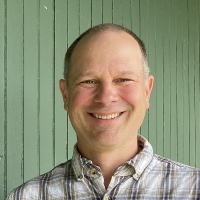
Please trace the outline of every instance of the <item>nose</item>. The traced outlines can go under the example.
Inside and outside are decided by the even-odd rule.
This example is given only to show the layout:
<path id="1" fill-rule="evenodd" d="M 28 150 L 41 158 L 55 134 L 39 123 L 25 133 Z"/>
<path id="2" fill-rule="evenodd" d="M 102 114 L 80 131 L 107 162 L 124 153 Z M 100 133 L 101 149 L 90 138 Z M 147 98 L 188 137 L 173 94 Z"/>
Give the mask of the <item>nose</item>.
<path id="1" fill-rule="evenodd" d="M 96 90 L 96 92 L 94 100 L 96 103 L 100 103 L 104 105 L 104 106 L 108 106 L 110 103 L 115 102 L 117 101 L 119 97 L 118 98 L 118 94 L 116 86 L 111 82 L 108 82 L 104 83 L 100 83 Z"/>

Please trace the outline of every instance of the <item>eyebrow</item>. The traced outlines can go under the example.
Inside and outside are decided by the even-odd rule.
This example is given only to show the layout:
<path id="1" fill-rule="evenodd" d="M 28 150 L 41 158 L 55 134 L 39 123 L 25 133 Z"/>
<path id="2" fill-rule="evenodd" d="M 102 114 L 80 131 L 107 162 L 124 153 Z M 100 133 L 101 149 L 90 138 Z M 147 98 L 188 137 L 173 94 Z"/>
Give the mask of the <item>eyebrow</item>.
<path id="1" fill-rule="evenodd" d="M 124 75 L 131 75 L 135 77 L 133 78 L 139 79 L 139 77 L 134 71 L 130 70 L 125 70 L 123 71 L 118 71 L 119 74 Z"/>
<path id="2" fill-rule="evenodd" d="M 90 70 L 85 70 L 87 71 L 77 73 L 74 77 L 75 77 L 75 80 L 79 79 L 81 77 L 89 76 L 93 74 L 94 74 L 94 72 Z"/>

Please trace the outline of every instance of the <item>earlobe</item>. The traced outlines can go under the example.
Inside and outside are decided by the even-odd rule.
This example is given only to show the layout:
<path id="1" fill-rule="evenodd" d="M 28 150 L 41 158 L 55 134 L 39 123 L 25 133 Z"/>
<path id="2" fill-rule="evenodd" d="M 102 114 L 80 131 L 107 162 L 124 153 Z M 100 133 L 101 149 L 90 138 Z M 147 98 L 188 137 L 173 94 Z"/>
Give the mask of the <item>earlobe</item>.
<path id="1" fill-rule="evenodd" d="M 68 108 L 68 95 L 66 87 L 66 81 L 62 79 L 59 81 L 59 86 L 63 99 L 64 104 L 64 108 L 67 112 Z"/>
<path id="2" fill-rule="evenodd" d="M 150 106 L 149 102 L 152 89 L 153 88 L 154 78 L 153 76 L 149 76 L 146 82 L 146 108 L 147 110 Z"/>

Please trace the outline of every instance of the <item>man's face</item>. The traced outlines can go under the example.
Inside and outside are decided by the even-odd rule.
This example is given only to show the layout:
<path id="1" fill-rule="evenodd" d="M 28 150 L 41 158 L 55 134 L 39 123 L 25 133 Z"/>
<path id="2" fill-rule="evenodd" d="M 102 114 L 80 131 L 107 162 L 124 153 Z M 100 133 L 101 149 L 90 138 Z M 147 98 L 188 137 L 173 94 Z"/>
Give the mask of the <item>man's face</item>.
<path id="1" fill-rule="evenodd" d="M 91 146 L 107 147 L 119 145 L 124 145 L 132 140 L 136 139 L 138 130 L 140 127 L 144 118 L 146 110 L 149 106 L 149 98 L 154 78 L 150 76 L 145 84 L 142 62 L 142 55 L 138 44 L 130 35 L 124 32 L 116 32 L 106 31 L 95 35 L 87 35 L 77 44 L 72 55 L 71 62 L 71 67 L 69 77 L 69 87 L 65 90 L 65 82 L 61 80 L 60 85 L 64 100 L 65 108 L 68 111 L 71 122 L 77 134 L 78 146 L 83 149 L 84 147 Z"/>

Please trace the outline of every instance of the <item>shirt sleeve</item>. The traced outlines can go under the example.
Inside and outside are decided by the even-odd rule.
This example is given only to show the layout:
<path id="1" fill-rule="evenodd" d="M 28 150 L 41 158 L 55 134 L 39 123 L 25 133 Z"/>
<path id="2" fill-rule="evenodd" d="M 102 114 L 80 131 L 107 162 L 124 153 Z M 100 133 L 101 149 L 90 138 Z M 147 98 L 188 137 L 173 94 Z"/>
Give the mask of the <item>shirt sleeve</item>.
<path id="1" fill-rule="evenodd" d="M 14 200 L 14 191 L 13 191 L 8 195 L 6 200 Z"/>

